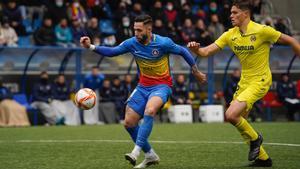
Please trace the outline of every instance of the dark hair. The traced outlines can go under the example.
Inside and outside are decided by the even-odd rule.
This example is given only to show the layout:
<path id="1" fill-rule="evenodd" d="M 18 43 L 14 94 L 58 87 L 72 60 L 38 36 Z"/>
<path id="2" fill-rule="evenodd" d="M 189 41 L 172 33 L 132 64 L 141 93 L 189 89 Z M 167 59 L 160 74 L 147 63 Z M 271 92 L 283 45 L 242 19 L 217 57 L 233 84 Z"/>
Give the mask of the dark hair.
<path id="1" fill-rule="evenodd" d="M 99 67 L 97 66 L 92 66 L 92 69 L 99 69 Z"/>
<path id="2" fill-rule="evenodd" d="M 149 24 L 153 25 L 152 24 L 152 17 L 148 15 L 144 14 L 137 16 L 134 21 L 135 22 L 143 22 L 144 25 Z"/>
<path id="3" fill-rule="evenodd" d="M 234 0 L 232 6 L 235 6 L 242 10 L 249 10 L 251 13 L 253 6 L 253 4 L 252 0 Z"/>
<path id="4" fill-rule="evenodd" d="M 48 75 L 47 71 L 41 71 L 40 76 L 44 75 L 44 74 Z"/>

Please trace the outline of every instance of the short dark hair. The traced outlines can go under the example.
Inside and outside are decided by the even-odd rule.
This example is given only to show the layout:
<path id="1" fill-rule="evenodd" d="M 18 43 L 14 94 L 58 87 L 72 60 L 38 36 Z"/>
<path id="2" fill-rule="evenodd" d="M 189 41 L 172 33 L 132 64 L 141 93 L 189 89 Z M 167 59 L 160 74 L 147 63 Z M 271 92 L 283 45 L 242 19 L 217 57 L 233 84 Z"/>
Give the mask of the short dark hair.
<path id="1" fill-rule="evenodd" d="M 92 69 L 99 69 L 99 66 L 92 66 Z"/>
<path id="2" fill-rule="evenodd" d="M 235 6 L 242 10 L 249 10 L 251 12 L 253 8 L 253 1 L 251 0 L 234 0 L 232 6 Z"/>
<path id="3" fill-rule="evenodd" d="M 137 16 L 134 21 L 135 22 L 143 22 L 144 25 L 149 24 L 153 25 L 152 24 L 153 20 L 152 22 L 152 17 L 149 15 L 143 14 L 138 16 Z"/>

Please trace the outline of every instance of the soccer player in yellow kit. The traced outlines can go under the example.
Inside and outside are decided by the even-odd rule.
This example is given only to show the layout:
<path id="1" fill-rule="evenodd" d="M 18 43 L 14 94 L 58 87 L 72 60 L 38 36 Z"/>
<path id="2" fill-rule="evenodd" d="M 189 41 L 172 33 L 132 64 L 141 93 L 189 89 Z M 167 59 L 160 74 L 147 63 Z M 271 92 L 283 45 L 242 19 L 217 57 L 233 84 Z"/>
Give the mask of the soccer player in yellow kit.
<path id="1" fill-rule="evenodd" d="M 214 54 L 228 45 L 238 58 L 242 67 L 241 79 L 235 92 L 234 97 L 229 107 L 225 113 L 226 118 L 231 124 L 235 126 L 242 136 L 250 146 L 248 158 L 249 161 L 254 161 L 249 166 L 258 167 L 272 167 L 272 161 L 262 146 L 263 137 L 255 131 L 245 118 L 246 118 L 254 103 L 265 95 L 268 91 L 272 82 L 272 76 L 269 65 L 270 45 L 276 42 L 290 45 L 298 56 L 300 56 L 300 44 L 293 38 L 277 31 L 270 27 L 253 22 L 250 18 L 251 14 L 251 0 L 235 0 L 232 5 L 230 18 L 234 27 L 221 35 L 214 43 L 204 48 L 200 48 L 200 44 L 196 42 L 189 42 L 187 46 L 192 51 L 202 57 L 207 57 Z"/>

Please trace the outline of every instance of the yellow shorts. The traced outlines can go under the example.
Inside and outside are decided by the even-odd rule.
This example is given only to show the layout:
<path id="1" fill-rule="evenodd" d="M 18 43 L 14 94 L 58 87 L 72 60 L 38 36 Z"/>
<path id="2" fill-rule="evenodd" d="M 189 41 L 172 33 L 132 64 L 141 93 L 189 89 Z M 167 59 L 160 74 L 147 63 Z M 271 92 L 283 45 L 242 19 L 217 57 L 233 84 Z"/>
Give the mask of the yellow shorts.
<path id="1" fill-rule="evenodd" d="M 235 93 L 232 100 L 245 101 L 247 105 L 246 112 L 249 112 L 252 108 L 253 104 L 260 99 L 265 96 L 265 95 L 268 91 L 272 83 L 272 78 L 271 73 L 267 73 L 260 76 L 251 76 L 253 77 L 247 76 L 242 76 L 240 82 L 239 82 Z"/>

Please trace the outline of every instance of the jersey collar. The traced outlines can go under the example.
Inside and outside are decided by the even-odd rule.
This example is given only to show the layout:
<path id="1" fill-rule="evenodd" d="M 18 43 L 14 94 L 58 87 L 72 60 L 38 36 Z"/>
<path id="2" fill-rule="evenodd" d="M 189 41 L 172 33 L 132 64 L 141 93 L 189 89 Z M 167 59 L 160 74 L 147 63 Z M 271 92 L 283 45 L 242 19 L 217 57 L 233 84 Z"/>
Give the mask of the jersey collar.
<path id="1" fill-rule="evenodd" d="M 250 20 L 250 21 L 247 26 L 247 30 L 245 34 L 242 34 L 242 36 L 245 36 L 257 33 L 258 31 L 257 27 L 255 27 L 255 23 L 254 22 Z"/>

